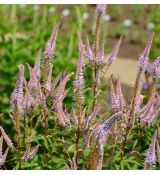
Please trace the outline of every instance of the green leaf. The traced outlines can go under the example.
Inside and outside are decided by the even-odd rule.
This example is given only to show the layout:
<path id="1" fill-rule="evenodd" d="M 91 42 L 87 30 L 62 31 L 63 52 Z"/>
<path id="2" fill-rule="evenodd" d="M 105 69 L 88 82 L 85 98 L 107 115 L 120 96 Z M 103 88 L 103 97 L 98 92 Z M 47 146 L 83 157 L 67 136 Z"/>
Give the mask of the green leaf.
<path id="1" fill-rule="evenodd" d="M 44 139 L 44 144 L 47 149 L 48 151 L 49 149 L 49 145 L 47 139 Z"/>
<path id="2" fill-rule="evenodd" d="M 138 139 L 137 141 L 136 139 L 133 145 L 132 150 L 134 150 L 138 143 Z"/>

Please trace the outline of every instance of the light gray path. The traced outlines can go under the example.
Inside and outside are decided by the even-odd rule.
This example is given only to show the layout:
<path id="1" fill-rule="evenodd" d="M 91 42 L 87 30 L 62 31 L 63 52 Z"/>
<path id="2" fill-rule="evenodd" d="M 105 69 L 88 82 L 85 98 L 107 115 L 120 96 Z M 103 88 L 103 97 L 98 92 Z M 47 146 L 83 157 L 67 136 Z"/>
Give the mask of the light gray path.
<path id="1" fill-rule="evenodd" d="M 115 78 L 116 77 L 119 75 L 122 83 L 128 86 L 129 86 L 133 87 L 136 79 L 137 73 L 138 61 L 133 59 L 125 58 L 116 57 L 118 58 L 115 60 L 106 74 L 106 78 L 109 78 L 110 75 L 113 74 Z"/>

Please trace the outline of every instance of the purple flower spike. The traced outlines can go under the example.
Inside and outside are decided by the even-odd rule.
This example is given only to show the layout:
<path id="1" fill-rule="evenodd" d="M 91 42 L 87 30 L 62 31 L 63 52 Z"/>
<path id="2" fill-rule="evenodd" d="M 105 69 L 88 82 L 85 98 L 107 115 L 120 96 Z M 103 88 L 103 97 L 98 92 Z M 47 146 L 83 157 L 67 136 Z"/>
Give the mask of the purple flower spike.
<path id="1" fill-rule="evenodd" d="M 13 91 L 11 99 L 12 99 L 12 103 L 10 104 L 12 104 L 12 108 L 18 110 L 20 112 L 21 112 L 21 108 L 22 108 L 21 104 L 23 96 L 23 89 L 24 73 L 24 67 L 22 64 L 18 66 L 19 72 L 18 71 L 18 76 L 15 87 L 14 91 Z"/>
<path id="2" fill-rule="evenodd" d="M 122 36 L 118 41 L 114 47 L 112 51 L 107 59 L 106 63 L 109 67 L 111 65 L 114 60 L 115 60 L 119 50 L 121 44 L 122 38 Z"/>
<path id="3" fill-rule="evenodd" d="M 116 95 L 113 84 L 111 79 L 111 77 L 109 81 L 110 83 L 110 92 L 111 100 L 111 104 L 112 110 L 113 108 L 116 112 L 117 108 L 117 102 Z"/>
<path id="4" fill-rule="evenodd" d="M 106 5 L 104 4 L 98 4 L 97 7 L 97 12 L 101 14 L 105 14 L 106 9 Z"/>
<path id="5" fill-rule="evenodd" d="M 2 126 L 0 126 L 0 130 L 3 137 L 7 144 L 9 148 L 13 148 L 14 146 L 11 140 L 6 133 Z"/>
<path id="6" fill-rule="evenodd" d="M 95 59 L 99 62 L 102 62 L 103 64 L 104 60 L 104 56 L 105 58 L 104 51 L 104 42 L 103 42 L 99 50 L 99 52 L 97 56 L 97 59 Z"/>
<path id="7" fill-rule="evenodd" d="M 145 70 L 146 70 L 147 65 L 149 57 L 149 55 L 151 47 L 154 34 L 154 32 L 149 38 L 148 42 L 143 52 L 140 56 L 139 61 L 139 65 L 140 69 L 144 71 Z"/>
<path id="8" fill-rule="evenodd" d="M 145 162 L 146 165 L 149 166 L 154 166 L 156 163 L 156 156 L 155 145 L 156 143 L 157 131 L 155 131 L 154 135 L 153 135 L 151 144 L 150 144 L 149 148 L 146 153 Z"/>
<path id="9" fill-rule="evenodd" d="M 86 50 L 86 55 L 89 60 L 90 63 L 93 64 L 94 56 L 93 52 L 90 46 L 88 37 L 86 34 L 86 46 L 87 52 Z"/>
<path id="10" fill-rule="evenodd" d="M 78 90 L 82 90 L 84 82 L 83 77 L 84 60 L 84 51 L 85 53 L 84 49 L 84 46 L 83 46 L 80 34 L 78 36 L 79 44 L 78 42 L 79 46 L 79 58 L 78 62 L 77 67 L 76 75 L 74 83 L 74 92 L 75 94 Z"/>
<path id="11" fill-rule="evenodd" d="M 152 64 L 148 64 L 146 68 L 147 73 L 152 74 L 153 74 L 154 70 L 154 67 L 156 67 Z"/>
<path id="12" fill-rule="evenodd" d="M 38 53 L 35 64 L 33 70 L 34 73 L 38 81 L 39 79 L 40 81 L 40 65 L 41 53 L 41 49 Z"/>
<path id="13" fill-rule="evenodd" d="M 38 81 L 34 73 L 34 69 L 28 64 L 27 65 L 29 71 L 30 79 L 28 83 L 28 87 L 30 91 L 35 90 L 37 91 L 38 87 Z"/>
<path id="14" fill-rule="evenodd" d="M 0 157 L 0 169 L 2 165 L 3 166 L 6 160 L 8 154 L 9 148 L 7 148 L 4 154 L 2 154 L 4 155 Z"/>
<path id="15" fill-rule="evenodd" d="M 103 143 L 104 142 L 109 131 L 109 130 L 113 124 L 115 120 L 119 118 L 122 114 L 122 112 L 118 112 L 116 113 L 109 118 L 100 126 L 97 135 L 96 133 L 96 137 L 99 141 L 99 143 Z"/>
<path id="16" fill-rule="evenodd" d="M 125 105 L 125 101 L 124 97 L 122 93 L 120 79 L 118 75 L 117 86 L 117 97 L 116 95 L 118 104 L 120 110 L 124 110 L 123 109 Z"/>
<path id="17" fill-rule="evenodd" d="M 152 166 L 156 164 L 156 160 L 155 147 L 154 148 L 151 144 L 148 150 L 146 155 L 145 162 L 147 165 Z"/>
<path id="18" fill-rule="evenodd" d="M 51 60 L 52 57 L 54 56 L 55 48 L 56 41 L 58 32 L 60 26 L 60 22 L 58 23 L 56 24 L 58 25 L 56 25 L 54 30 L 51 36 L 46 45 L 45 53 L 45 57 Z"/>
<path id="19" fill-rule="evenodd" d="M 159 57 L 155 60 L 154 64 L 155 68 L 155 75 L 156 77 L 160 77 L 160 57 Z"/>

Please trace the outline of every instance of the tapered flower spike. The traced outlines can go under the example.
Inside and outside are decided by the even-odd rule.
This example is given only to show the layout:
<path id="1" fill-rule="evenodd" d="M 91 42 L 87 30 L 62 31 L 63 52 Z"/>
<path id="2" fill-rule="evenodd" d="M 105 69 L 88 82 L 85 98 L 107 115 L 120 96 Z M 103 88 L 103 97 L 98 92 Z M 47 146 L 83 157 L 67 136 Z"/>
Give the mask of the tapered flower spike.
<path id="1" fill-rule="evenodd" d="M 39 50 L 35 63 L 33 70 L 35 77 L 36 75 L 37 80 L 40 80 L 40 62 L 42 50 Z"/>
<path id="2" fill-rule="evenodd" d="M 61 81 L 59 85 L 54 92 L 53 96 L 55 99 L 55 101 L 58 100 L 62 101 L 60 100 L 62 100 L 65 89 L 65 87 L 67 83 L 71 77 L 74 73 L 73 72 L 69 74 L 64 77 L 62 81 Z"/>
<path id="3" fill-rule="evenodd" d="M 151 112 L 153 113 L 149 114 L 149 119 L 147 121 L 149 126 L 154 124 L 160 112 L 160 104 L 158 104 L 157 106 L 156 104 L 156 108 L 155 106 Z"/>
<path id="4" fill-rule="evenodd" d="M 71 121 L 73 124 L 77 124 L 78 122 L 77 116 L 74 108 L 72 106 L 72 110 L 71 117 L 72 115 L 71 120 Z"/>
<path id="5" fill-rule="evenodd" d="M 152 95 L 149 101 L 140 111 L 140 118 L 142 122 L 143 122 L 147 121 L 148 113 L 149 115 L 152 111 L 152 108 L 154 104 L 155 100 L 154 97 L 155 99 L 155 94 L 152 94 Z"/>
<path id="6" fill-rule="evenodd" d="M 156 77 L 160 77 L 160 57 L 159 57 L 154 61 L 155 75 Z"/>
<path id="7" fill-rule="evenodd" d="M 82 90 L 83 88 L 84 81 L 83 79 L 83 75 L 84 59 L 84 47 L 81 40 L 80 33 L 78 36 L 79 40 L 78 38 L 79 42 L 79 57 L 77 65 L 76 78 L 75 76 L 74 87 L 74 92 L 75 94 L 78 90 Z"/>
<path id="8" fill-rule="evenodd" d="M 85 65 L 84 61 L 85 51 L 85 47 L 82 41 L 82 38 L 80 33 L 78 31 L 78 46 L 79 52 L 79 56 L 82 66 L 83 69 Z"/>
<path id="9" fill-rule="evenodd" d="M 55 49 L 56 41 L 58 32 L 61 22 L 58 22 L 55 27 L 51 36 L 46 45 L 45 53 L 45 57 L 49 59 L 49 60 L 53 59 L 51 58 L 54 57 Z"/>
<path id="10" fill-rule="evenodd" d="M 64 115 L 65 115 L 62 108 L 61 104 L 57 103 L 55 107 L 56 112 L 59 123 L 61 126 L 61 127 L 65 128 L 66 126 L 66 124 Z"/>
<path id="11" fill-rule="evenodd" d="M 21 63 L 18 67 L 18 77 L 16 83 L 15 88 L 12 94 L 12 104 L 11 102 L 13 109 L 14 110 L 18 110 L 18 112 L 20 112 L 22 107 L 21 104 L 23 96 L 23 89 L 24 73 L 24 67 Z"/>
<path id="12" fill-rule="evenodd" d="M 140 70 L 141 70 L 145 71 L 148 63 L 149 55 L 151 48 L 152 42 L 154 35 L 154 34 L 153 32 L 149 38 L 148 42 L 143 52 L 140 56 L 139 60 L 139 64 Z"/>
<path id="13" fill-rule="evenodd" d="M 60 20 L 55 27 L 53 32 L 51 36 L 46 45 L 46 47 L 44 53 L 44 57 L 42 69 L 43 74 L 41 74 L 41 79 L 44 84 L 46 83 L 49 73 L 51 64 L 51 59 L 54 57 L 55 53 L 55 48 L 57 36 L 58 32 L 61 22 Z"/>
<path id="14" fill-rule="evenodd" d="M 94 125 L 89 128 L 89 130 L 85 136 L 85 138 L 83 142 L 83 146 L 84 148 L 89 147 L 91 137 L 93 134 L 94 132 L 95 134 L 94 133 L 95 137 L 97 134 L 97 132 L 95 132 L 99 129 L 96 128 L 100 127 L 100 125 L 104 117 L 104 115 L 102 115 Z"/>
<path id="15" fill-rule="evenodd" d="M 106 10 L 106 5 L 104 4 L 98 4 L 97 7 L 97 13 L 104 14 L 105 14 Z"/>
<path id="16" fill-rule="evenodd" d="M 118 107 L 116 95 L 112 81 L 111 76 L 109 80 L 110 88 L 110 92 L 111 100 L 111 104 L 112 110 L 113 108 L 116 112 L 118 108 Z"/>
<path id="17" fill-rule="evenodd" d="M 70 127 L 71 126 L 70 121 L 69 115 L 66 107 L 65 107 L 64 111 L 63 108 L 62 108 L 64 115 L 65 122 L 67 127 Z M 62 105 L 61 104 L 61 106 L 62 106 Z"/>
<path id="18" fill-rule="evenodd" d="M 3 136 L 1 136 L 0 139 L 0 159 L 2 156 L 3 151 L 2 153 L 3 150 L 2 148 L 3 146 Z"/>
<path id="19" fill-rule="evenodd" d="M 24 81 L 26 93 L 23 100 L 23 104 L 24 112 L 27 113 L 29 112 L 32 107 L 35 107 L 36 103 L 35 99 L 32 97 L 29 91 L 29 89 L 26 81 Z"/>
<path id="20" fill-rule="evenodd" d="M 87 129 L 89 124 L 92 122 L 99 112 L 101 108 L 99 104 L 97 104 L 94 109 L 94 111 L 90 114 L 92 115 L 90 115 L 85 119 L 84 124 L 84 130 L 86 130 Z"/>
<path id="21" fill-rule="evenodd" d="M 94 119 L 99 112 L 101 108 L 102 107 L 98 104 L 97 104 L 94 109 L 95 110 L 91 113 L 92 114 L 88 116 L 88 121 L 89 123 L 94 120 Z"/>
<path id="22" fill-rule="evenodd" d="M 106 62 L 107 65 L 110 66 L 116 58 L 117 55 L 121 44 L 122 38 L 122 36 L 118 41 L 114 47 L 112 51 L 105 62 Z"/>
<path id="23" fill-rule="evenodd" d="M 36 145 L 33 149 L 30 154 L 30 157 L 33 158 L 35 157 L 39 149 L 39 145 Z"/>
<path id="24" fill-rule="evenodd" d="M 104 61 L 105 56 L 104 53 L 104 42 L 102 42 L 102 44 L 99 50 L 99 52 L 97 56 L 97 59 L 95 59 L 99 62 L 103 63 Z"/>
<path id="25" fill-rule="evenodd" d="M 70 89 L 66 89 L 68 90 L 65 90 L 62 96 L 62 102 L 64 100 L 68 93 Z"/>
<path id="26" fill-rule="evenodd" d="M 122 112 L 117 112 L 119 113 L 116 113 L 109 118 L 100 126 L 98 131 L 96 137 L 99 143 L 104 143 L 105 139 L 106 139 L 106 135 L 108 134 L 110 128 L 113 124 L 115 120 L 119 118 L 122 114 Z"/>
<path id="27" fill-rule="evenodd" d="M 3 166 L 6 160 L 8 153 L 9 149 L 8 147 L 2 157 L 0 157 L 0 167 Z"/>
<path id="28" fill-rule="evenodd" d="M 30 159 L 30 145 L 27 145 L 26 151 L 25 152 L 23 156 L 22 155 L 22 160 L 27 161 Z"/>
<path id="29" fill-rule="evenodd" d="M 55 110 L 57 114 L 57 117 L 61 126 L 64 128 L 65 127 L 70 127 L 70 119 L 69 118 L 65 113 L 63 109 L 63 106 L 61 101 L 57 101 L 57 103 L 55 105 Z"/>
<path id="30" fill-rule="evenodd" d="M 86 46 L 87 52 L 86 50 L 86 55 L 89 60 L 90 63 L 93 64 L 93 62 L 95 59 L 94 60 L 94 55 L 89 43 L 88 35 L 86 35 Z"/>
<path id="31" fill-rule="evenodd" d="M 117 84 L 117 89 L 116 96 L 118 104 L 120 110 L 123 111 L 125 104 L 125 102 L 124 97 L 122 93 L 120 79 L 118 75 Z"/>
<path id="32" fill-rule="evenodd" d="M 145 165 L 150 166 L 154 166 L 156 163 L 156 153 L 155 148 L 157 133 L 157 131 L 155 131 L 154 135 L 153 135 L 151 143 L 148 150 L 147 150 L 145 158 Z"/>
<path id="33" fill-rule="evenodd" d="M 13 148 L 14 147 L 12 141 L 11 140 L 7 135 L 5 131 L 2 126 L 0 126 L 0 130 L 3 137 L 7 144 L 9 148 Z"/>
<path id="34" fill-rule="evenodd" d="M 35 75 L 32 67 L 28 64 L 27 65 L 29 71 L 30 79 L 28 83 L 28 87 L 31 93 L 32 89 L 33 90 L 37 91 L 38 87 L 38 81 Z"/>

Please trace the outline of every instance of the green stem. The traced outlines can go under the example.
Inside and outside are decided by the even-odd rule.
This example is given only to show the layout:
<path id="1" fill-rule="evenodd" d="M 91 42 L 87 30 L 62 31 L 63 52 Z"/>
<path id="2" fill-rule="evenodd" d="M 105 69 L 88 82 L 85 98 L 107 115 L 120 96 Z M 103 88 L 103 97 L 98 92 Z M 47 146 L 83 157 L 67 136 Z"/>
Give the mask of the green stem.
<path id="1" fill-rule="evenodd" d="M 92 109 L 93 111 L 97 102 L 96 97 L 96 95 L 98 91 L 98 82 L 97 82 L 99 78 L 99 66 L 96 59 L 98 51 L 99 44 L 99 40 L 100 24 L 102 14 L 98 13 L 97 19 L 96 22 L 96 27 L 94 35 L 94 62 L 95 60 L 94 65 L 94 73 L 93 78 L 94 82 L 93 87 L 93 94 L 94 96 Z"/>
<path id="2" fill-rule="evenodd" d="M 17 137 L 17 141 L 18 145 L 17 150 L 18 148 L 18 155 L 19 165 L 19 169 L 23 168 L 22 167 L 21 153 L 21 140 L 20 139 L 21 135 L 20 124 L 20 120 L 19 115 L 17 112 L 16 123 Z"/>
<path id="3" fill-rule="evenodd" d="M 81 98 L 81 94 L 80 89 L 77 93 L 77 100 L 78 114 L 78 122 L 77 131 L 76 146 L 76 157 L 75 161 L 76 159 L 76 164 L 78 165 L 79 151 L 79 141 L 80 137 L 81 125 L 81 119 L 82 105 Z"/>

